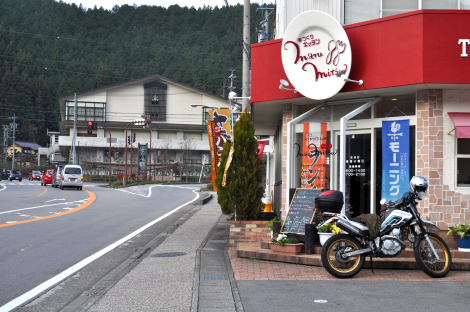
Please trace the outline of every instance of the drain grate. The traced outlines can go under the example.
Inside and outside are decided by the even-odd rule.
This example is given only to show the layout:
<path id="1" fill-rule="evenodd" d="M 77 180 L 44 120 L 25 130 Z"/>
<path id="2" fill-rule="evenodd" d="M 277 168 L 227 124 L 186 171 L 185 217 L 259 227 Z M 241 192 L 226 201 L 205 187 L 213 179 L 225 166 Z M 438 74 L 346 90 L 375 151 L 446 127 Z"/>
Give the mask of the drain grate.
<path id="1" fill-rule="evenodd" d="M 201 273 L 200 278 L 200 280 L 229 280 L 228 275 L 202 275 Z"/>
<path id="2" fill-rule="evenodd" d="M 152 257 L 174 257 L 183 256 L 187 254 L 188 253 L 180 252 L 171 252 L 167 253 L 163 253 L 157 254 L 152 255 Z"/>

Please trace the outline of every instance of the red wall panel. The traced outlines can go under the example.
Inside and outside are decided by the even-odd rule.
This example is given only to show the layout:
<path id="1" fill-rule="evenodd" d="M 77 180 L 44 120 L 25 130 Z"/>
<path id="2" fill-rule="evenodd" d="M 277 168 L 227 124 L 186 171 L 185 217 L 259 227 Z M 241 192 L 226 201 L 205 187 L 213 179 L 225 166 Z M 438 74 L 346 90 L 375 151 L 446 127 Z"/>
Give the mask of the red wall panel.
<path id="1" fill-rule="evenodd" d="M 458 39 L 470 39 L 470 11 L 462 10 L 420 10 L 412 12 L 345 26 L 350 41 L 352 52 L 352 70 L 349 78 L 355 80 L 364 80 L 362 87 L 355 83 L 347 83 L 341 92 L 346 92 L 394 87 L 425 83 L 470 83 L 470 74 L 464 73 L 470 65 L 470 58 L 460 58 L 462 48 L 458 43 Z M 287 79 L 281 62 L 281 49 L 282 39 L 252 45 L 251 102 L 257 102 L 288 99 L 302 96 L 291 92 L 279 90 L 279 79 Z M 470 45 L 466 51 L 470 55 Z"/>

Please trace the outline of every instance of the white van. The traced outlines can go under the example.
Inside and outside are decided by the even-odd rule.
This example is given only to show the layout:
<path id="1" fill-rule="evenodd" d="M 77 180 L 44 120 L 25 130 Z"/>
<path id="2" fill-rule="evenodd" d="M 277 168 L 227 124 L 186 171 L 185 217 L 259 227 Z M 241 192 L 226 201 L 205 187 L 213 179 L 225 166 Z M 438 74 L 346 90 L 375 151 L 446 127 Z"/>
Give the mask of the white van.
<path id="1" fill-rule="evenodd" d="M 83 171 L 81 166 L 79 165 L 65 165 L 61 173 L 61 177 L 59 181 L 59 187 L 62 191 L 65 187 L 73 187 L 78 189 L 76 190 L 82 190 L 83 184 Z"/>

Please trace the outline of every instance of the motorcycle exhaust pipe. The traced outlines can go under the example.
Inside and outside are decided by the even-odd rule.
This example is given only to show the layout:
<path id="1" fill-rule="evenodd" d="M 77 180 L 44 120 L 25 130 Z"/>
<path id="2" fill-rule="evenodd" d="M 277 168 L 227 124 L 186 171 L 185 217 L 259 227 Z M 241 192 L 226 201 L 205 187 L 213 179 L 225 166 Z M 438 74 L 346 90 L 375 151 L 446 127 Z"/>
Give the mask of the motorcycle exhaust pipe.
<path id="1" fill-rule="evenodd" d="M 336 222 L 336 226 L 344 230 L 350 234 L 354 234 L 358 236 L 362 236 L 362 237 L 366 236 L 364 232 L 360 229 L 348 222 L 344 220 L 338 219 L 334 222 Z"/>

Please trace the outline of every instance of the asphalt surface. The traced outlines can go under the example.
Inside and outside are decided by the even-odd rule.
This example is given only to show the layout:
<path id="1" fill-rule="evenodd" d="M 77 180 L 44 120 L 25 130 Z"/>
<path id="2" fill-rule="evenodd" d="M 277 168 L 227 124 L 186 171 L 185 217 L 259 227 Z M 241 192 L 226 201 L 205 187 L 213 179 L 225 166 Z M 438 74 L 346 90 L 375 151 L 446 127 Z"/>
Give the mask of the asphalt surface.
<path id="1" fill-rule="evenodd" d="M 470 304 L 470 280 L 448 281 L 444 279 L 431 279 L 419 270 L 378 270 L 373 274 L 364 269 L 364 275 L 371 277 L 367 280 L 351 279 L 343 280 L 330 278 L 323 268 L 238 258 L 236 266 L 230 257 L 235 251 L 228 249 L 229 224 L 216 201 L 216 193 L 211 193 L 214 198 L 204 205 L 197 205 L 175 221 L 173 231 L 166 231 L 155 237 L 137 257 L 138 261 L 127 270 L 116 269 L 119 273 L 105 277 L 61 310 L 47 310 L 39 302 L 58 291 L 57 287 L 20 310 L 25 311 L 202 311 L 264 311 L 268 310 L 285 311 L 395 311 L 399 310 L 422 311 L 466 310 Z M 261 277 L 253 279 L 260 272 L 252 272 L 244 278 L 234 279 L 241 274 L 240 263 L 244 269 L 251 268 L 254 263 L 262 271 Z M 317 270 L 316 277 L 325 276 L 324 280 L 292 280 L 302 277 L 307 270 Z M 288 274 L 266 269 L 273 266 L 290 269 Z M 410 275 L 421 275 L 424 281 L 409 280 Z M 467 272 L 452 272 L 452 276 L 468 276 Z M 262 280 L 275 278 L 281 275 L 283 280 Z M 383 273 L 391 271 L 393 276 Z"/>

